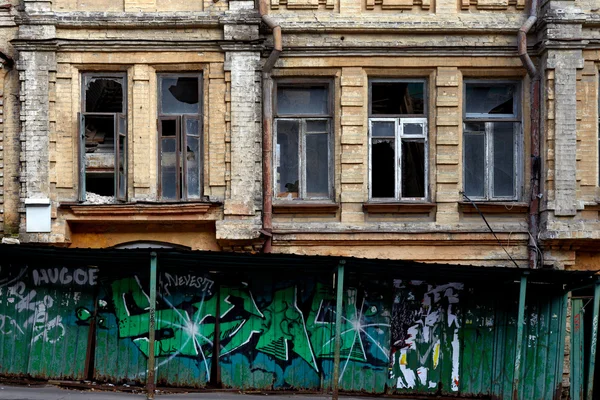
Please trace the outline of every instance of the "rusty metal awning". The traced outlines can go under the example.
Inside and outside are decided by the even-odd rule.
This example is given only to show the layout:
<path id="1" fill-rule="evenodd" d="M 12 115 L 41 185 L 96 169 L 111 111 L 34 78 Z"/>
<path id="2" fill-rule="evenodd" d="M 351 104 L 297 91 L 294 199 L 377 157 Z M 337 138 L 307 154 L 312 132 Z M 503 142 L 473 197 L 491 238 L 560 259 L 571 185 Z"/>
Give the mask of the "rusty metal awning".
<path id="1" fill-rule="evenodd" d="M 425 263 L 403 260 L 373 259 L 350 257 L 283 254 L 270 254 L 232 253 L 209 251 L 174 249 L 117 249 L 113 248 L 97 249 L 67 248 L 22 244 L 20 245 L 0 245 L 0 265 L 15 264 L 48 264 L 72 266 L 91 266 L 110 269 L 147 268 L 152 251 L 157 254 L 160 265 L 196 268 L 218 273 L 261 271 L 268 272 L 279 271 L 290 275 L 301 274 L 307 272 L 333 272 L 342 261 L 348 273 L 426 280 L 483 281 L 506 282 L 518 280 L 526 272 L 530 283 L 559 284 L 573 286 L 585 285 L 594 282 L 596 271 L 571 271 L 547 269 L 534 270 L 517 268 Z"/>

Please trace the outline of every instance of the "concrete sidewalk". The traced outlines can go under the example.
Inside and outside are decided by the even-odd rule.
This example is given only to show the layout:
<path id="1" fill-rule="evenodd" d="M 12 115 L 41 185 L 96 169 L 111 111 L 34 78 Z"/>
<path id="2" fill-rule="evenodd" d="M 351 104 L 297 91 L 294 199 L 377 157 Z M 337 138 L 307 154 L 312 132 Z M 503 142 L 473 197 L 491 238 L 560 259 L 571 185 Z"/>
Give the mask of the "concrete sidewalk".
<path id="1" fill-rule="evenodd" d="M 117 392 L 75 390 L 65 389 L 50 385 L 44 386 L 18 386 L 0 385 L 0 400 L 110 400 L 123 399 L 138 400 L 147 399 L 145 394 L 140 394 Z M 267 394 L 255 394 L 249 395 L 233 392 L 205 392 L 203 393 L 159 394 L 155 396 L 156 400 L 186 400 L 190 399 L 217 400 L 317 400 L 330 400 L 332 396 L 322 395 Z M 367 400 L 382 399 L 375 397 L 348 396 L 340 396 L 340 399 L 347 400 Z"/>

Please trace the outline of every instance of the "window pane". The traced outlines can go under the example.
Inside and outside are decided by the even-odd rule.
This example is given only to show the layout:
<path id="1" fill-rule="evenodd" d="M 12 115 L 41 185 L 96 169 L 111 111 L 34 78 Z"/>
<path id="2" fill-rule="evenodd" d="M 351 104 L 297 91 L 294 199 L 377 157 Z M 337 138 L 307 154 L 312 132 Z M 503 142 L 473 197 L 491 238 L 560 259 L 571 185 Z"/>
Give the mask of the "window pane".
<path id="1" fill-rule="evenodd" d="M 298 156 L 299 148 L 299 121 L 295 120 L 279 120 L 277 123 L 277 144 L 276 151 L 277 185 L 277 197 L 294 198 L 298 198 L 299 186 L 299 178 L 298 174 L 299 162 Z"/>
<path id="2" fill-rule="evenodd" d="M 371 161 L 372 167 L 371 172 L 372 194 L 372 198 L 395 198 L 395 173 L 396 169 L 395 164 L 395 155 L 394 140 L 375 139 L 372 143 L 372 150 Z"/>
<path id="3" fill-rule="evenodd" d="M 484 197 L 485 193 L 485 153 L 485 134 L 476 134 L 465 131 L 464 140 L 464 186 L 466 195 L 476 197 Z"/>
<path id="4" fill-rule="evenodd" d="M 326 133 L 328 132 L 327 125 L 327 121 L 325 120 L 307 120 L 306 122 L 307 132 L 312 133 L 310 132 L 321 133 Z"/>
<path id="5" fill-rule="evenodd" d="M 391 115 L 414 114 L 424 114 L 424 104 L 425 84 L 422 82 L 372 82 L 371 87 L 371 115 Z"/>
<path id="6" fill-rule="evenodd" d="M 118 196 L 121 199 L 125 198 L 126 192 L 126 136 L 122 135 L 119 135 L 119 150 L 118 171 L 119 177 L 118 181 L 119 185 L 118 190 Z"/>
<path id="7" fill-rule="evenodd" d="M 161 110 L 163 114 L 198 114 L 200 110 L 199 105 L 199 86 L 197 77 L 161 77 Z"/>
<path id="8" fill-rule="evenodd" d="M 425 197 L 425 145 L 423 141 L 402 141 L 402 197 L 417 198 Z"/>
<path id="9" fill-rule="evenodd" d="M 306 191 L 308 197 L 329 197 L 329 163 L 328 146 L 329 134 L 308 134 L 306 138 Z"/>
<path id="10" fill-rule="evenodd" d="M 403 126 L 403 135 L 419 136 L 423 136 L 424 132 L 424 124 L 420 123 L 404 123 Z"/>
<path id="11" fill-rule="evenodd" d="M 371 135 L 375 137 L 375 136 L 384 137 L 390 137 L 395 138 L 395 121 L 373 121 L 371 127 Z"/>
<path id="12" fill-rule="evenodd" d="M 467 84 L 466 91 L 466 112 L 469 114 L 513 114 L 513 106 L 515 91 L 515 85 L 505 84 L 507 85 L 493 85 L 471 84 Z"/>
<path id="13" fill-rule="evenodd" d="M 187 147 L 185 156 L 187 164 L 187 194 L 188 198 L 200 198 L 200 143 L 198 137 L 191 136 L 187 135 Z"/>
<path id="14" fill-rule="evenodd" d="M 328 114 L 328 91 L 327 87 L 290 87 L 280 86 L 277 90 L 277 112 L 279 115 L 284 114 Z"/>
<path id="15" fill-rule="evenodd" d="M 119 113 L 124 112 L 123 107 L 123 80 L 120 78 L 90 78 L 86 79 L 85 106 L 85 113 L 98 112 Z"/>
<path id="16" fill-rule="evenodd" d="M 502 122 L 504 123 L 493 123 L 493 195 L 496 197 L 513 197 L 516 195 L 515 190 L 515 160 L 516 156 L 514 142 L 514 123 Z"/>
<path id="17" fill-rule="evenodd" d="M 177 174 L 176 151 L 176 140 L 173 138 L 161 139 L 161 177 L 162 199 L 171 199 L 173 200 L 178 198 L 177 193 Z"/>
<path id="18" fill-rule="evenodd" d="M 199 134 L 199 119 L 189 118 L 185 120 L 185 124 L 186 134 L 189 135 L 198 136 Z"/>

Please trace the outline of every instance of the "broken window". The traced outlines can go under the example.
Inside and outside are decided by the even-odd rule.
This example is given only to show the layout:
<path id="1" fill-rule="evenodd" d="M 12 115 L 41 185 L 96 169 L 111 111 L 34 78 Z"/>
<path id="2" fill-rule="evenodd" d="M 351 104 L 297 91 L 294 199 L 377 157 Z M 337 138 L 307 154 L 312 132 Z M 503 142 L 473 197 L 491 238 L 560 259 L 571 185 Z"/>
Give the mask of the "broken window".
<path id="1" fill-rule="evenodd" d="M 463 147 L 464 189 L 466 195 L 473 199 L 486 200 L 516 200 L 518 195 L 521 137 L 521 124 L 519 114 L 519 107 L 518 84 L 513 82 L 501 83 L 465 82 L 465 115 L 463 129 Z"/>
<path id="2" fill-rule="evenodd" d="M 203 139 L 203 127 L 201 121 L 202 108 L 201 95 L 201 74 L 183 75 L 162 74 L 158 76 L 159 86 L 159 119 L 158 123 L 160 160 L 159 186 L 161 199 L 172 201 L 200 199 L 202 195 Z"/>
<path id="3" fill-rule="evenodd" d="M 277 198 L 290 200 L 299 199 L 329 199 L 332 195 L 331 171 L 332 163 L 331 143 L 332 117 L 331 112 L 329 83 L 290 84 L 282 82 L 277 85 L 276 96 L 276 105 L 274 127 L 276 147 L 274 156 L 275 172 L 275 194 Z"/>
<path id="4" fill-rule="evenodd" d="M 427 196 L 427 123 L 425 103 L 425 82 L 421 80 L 417 81 L 379 80 L 370 81 L 369 133 L 370 157 L 370 198 L 378 200 L 424 200 Z"/>
<path id="5" fill-rule="evenodd" d="M 99 202 L 125 201 L 127 197 L 127 127 L 124 74 L 83 74 L 82 79 L 83 88 L 82 99 L 82 111 L 79 118 L 80 144 L 80 152 L 79 197 L 81 201 L 85 201 L 92 197 Z"/>

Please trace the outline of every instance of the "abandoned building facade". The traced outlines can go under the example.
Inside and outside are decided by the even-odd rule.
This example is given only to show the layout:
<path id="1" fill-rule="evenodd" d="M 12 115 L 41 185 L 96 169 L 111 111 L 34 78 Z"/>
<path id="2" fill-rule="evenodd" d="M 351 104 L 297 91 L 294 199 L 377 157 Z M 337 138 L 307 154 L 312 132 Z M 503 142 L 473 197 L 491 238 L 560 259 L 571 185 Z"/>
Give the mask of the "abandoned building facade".
<path id="1" fill-rule="evenodd" d="M 0 232 L 21 244 L 2 247 L 0 275 L 0 374 L 60 379 L 89 379 L 199 387 L 213 384 L 239 388 L 367 391 L 375 393 L 421 393 L 543 399 L 591 396 L 596 379 L 594 367 L 600 288 L 592 276 L 600 267 L 600 2 L 591 0 L 0 0 Z M 158 252 L 149 269 L 139 267 L 140 247 Z M 235 273 L 219 266 L 236 264 Z"/>

